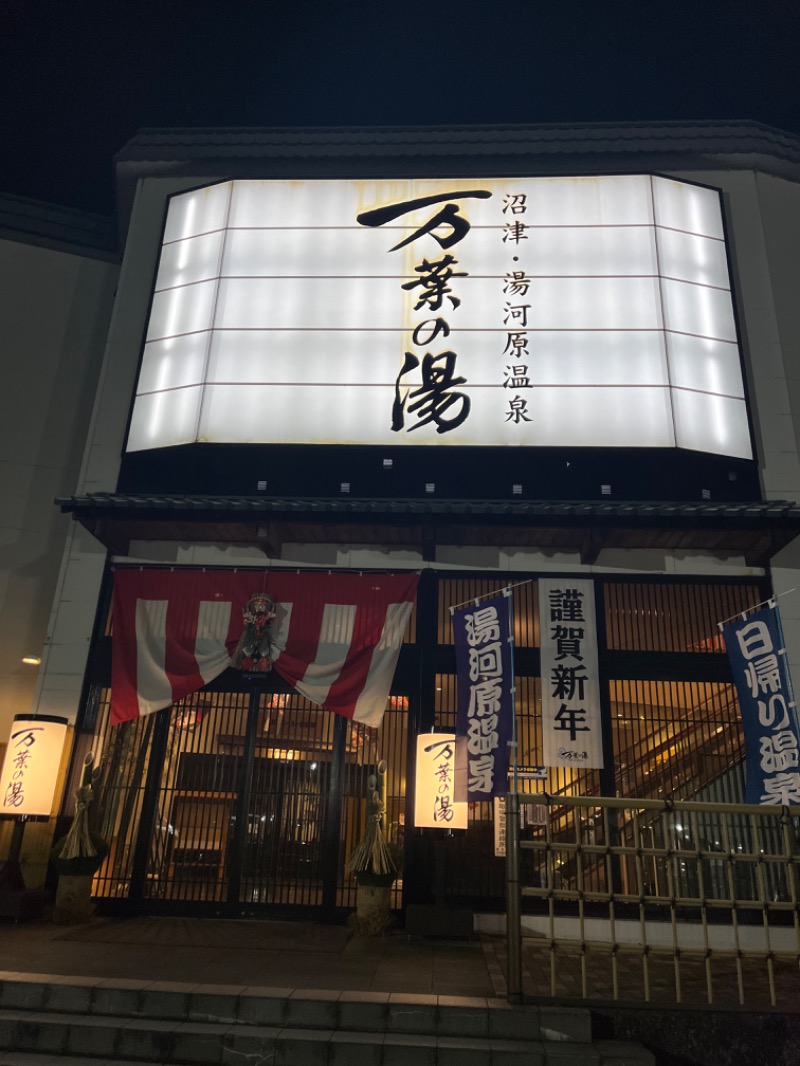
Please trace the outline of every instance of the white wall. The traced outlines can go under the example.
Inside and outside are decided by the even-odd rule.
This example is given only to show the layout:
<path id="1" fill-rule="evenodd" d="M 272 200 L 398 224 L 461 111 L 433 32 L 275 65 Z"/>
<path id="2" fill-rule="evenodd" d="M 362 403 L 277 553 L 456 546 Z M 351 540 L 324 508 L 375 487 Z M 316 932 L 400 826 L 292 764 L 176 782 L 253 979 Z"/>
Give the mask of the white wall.
<path id="1" fill-rule="evenodd" d="M 729 240 L 750 395 L 750 412 L 754 425 L 765 498 L 800 502 L 800 305 L 797 262 L 800 243 L 800 184 L 752 171 L 712 171 L 677 175 L 723 188 L 730 222 Z M 789 666 L 796 688 L 800 685 L 800 544 L 797 540 L 776 556 L 771 567 L 774 590 L 779 596 Z"/>
<path id="2" fill-rule="evenodd" d="M 115 492 L 129 410 L 134 390 L 151 289 L 155 273 L 167 194 L 198 185 L 198 181 L 186 180 L 147 180 L 139 183 L 107 338 L 94 411 L 75 493 Z M 33 708 L 37 713 L 63 716 L 74 722 L 78 708 L 94 620 L 106 559 L 105 549 L 81 527 L 73 523 L 61 560 L 57 592 L 53 605 Z"/>
<path id="3" fill-rule="evenodd" d="M 770 480 L 770 497 L 777 498 L 785 491 L 786 497 L 800 503 L 797 470 L 800 435 L 800 291 L 798 287 L 798 250 L 800 246 L 800 185 L 760 173 L 757 178 L 760 212 L 769 267 L 769 275 L 776 325 L 776 340 L 782 354 L 785 392 L 780 408 L 783 423 L 791 423 L 791 433 L 786 427 L 781 438 L 785 451 L 774 460 L 778 476 Z M 796 693 L 800 690 L 800 540 L 796 540 L 775 558 L 772 571 L 774 589 L 779 599 L 790 668 Z M 772 411 L 763 411 L 764 418 L 771 418 Z"/>
<path id="4" fill-rule="evenodd" d="M 595 565 L 582 565 L 578 553 L 543 551 L 510 545 L 504 547 L 439 545 L 432 562 L 423 561 L 422 552 L 409 547 L 392 548 L 354 543 L 283 543 L 280 555 L 268 556 L 257 546 L 201 544 L 167 541 L 132 541 L 128 555 L 117 560 L 125 564 L 224 567 L 245 567 L 274 566 L 316 568 L 419 570 L 432 567 L 437 570 L 496 570 L 498 574 L 556 572 L 595 574 L 615 573 L 637 575 L 699 576 L 760 578 L 764 569 L 748 566 L 742 556 L 719 557 L 707 552 L 670 551 L 654 549 L 604 549 Z"/>
<path id="5" fill-rule="evenodd" d="M 42 655 L 63 546 L 72 522 L 54 506 L 54 497 L 75 492 L 91 413 L 118 269 L 113 263 L 4 238 L 0 243 L 0 342 L 2 346 L 2 388 L 0 392 L 0 743 L 5 742 L 14 714 L 29 711 L 37 677 L 37 668 L 21 664 L 23 654 Z"/>

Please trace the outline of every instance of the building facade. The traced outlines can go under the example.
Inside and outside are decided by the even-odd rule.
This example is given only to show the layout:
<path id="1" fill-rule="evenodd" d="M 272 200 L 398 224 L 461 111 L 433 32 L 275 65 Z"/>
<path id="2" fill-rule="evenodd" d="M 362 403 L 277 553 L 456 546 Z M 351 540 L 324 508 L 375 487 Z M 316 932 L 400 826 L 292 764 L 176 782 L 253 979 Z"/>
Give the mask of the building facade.
<path id="1" fill-rule="evenodd" d="M 42 655 L 57 586 L 62 552 L 70 523 L 53 508 L 53 498 L 77 490 L 118 273 L 117 239 L 111 219 L 6 195 L 0 198 L 0 272 L 3 278 L 0 307 L 3 348 L 2 441 L 0 445 L 3 551 L 0 573 L 0 733 L 4 747 L 14 714 L 26 713 L 33 700 L 37 678 L 36 660 Z M 35 884 L 44 878 L 52 828 L 42 825 L 27 829 L 25 845 L 27 875 Z M 10 822 L 0 822 L 0 854 L 9 837 Z"/>
<path id="2" fill-rule="evenodd" d="M 73 514 L 33 709 L 75 722 L 72 781 L 86 751 L 94 748 L 104 767 L 101 829 L 113 846 L 94 888 L 104 906 L 236 915 L 268 911 L 335 913 L 352 908 L 355 889 L 344 864 L 363 827 L 366 778 L 386 760 L 386 833 L 406 851 L 395 904 L 445 899 L 482 911 L 503 908 L 503 863 L 495 848 L 496 810 L 473 804 L 467 830 L 439 835 L 413 826 L 415 736 L 455 722 L 455 674 L 450 608 L 513 585 L 519 761 L 529 767 L 544 762 L 540 581 L 590 581 L 596 612 L 601 758 L 592 766 L 550 765 L 545 785 L 549 794 L 741 799 L 742 732 L 717 624 L 774 594 L 780 594 L 791 665 L 800 655 L 799 573 L 798 316 L 792 285 L 794 250 L 800 231 L 800 141 L 775 130 L 735 122 L 722 127 L 701 124 L 376 130 L 148 131 L 135 138 L 116 158 L 124 253 L 81 475 L 74 491 L 59 492 L 62 511 Z M 250 574 L 420 572 L 417 595 L 380 730 L 326 713 L 271 673 L 260 679 L 231 669 L 168 709 L 112 727 L 113 573 L 134 567 L 169 573 L 243 570 Z"/>

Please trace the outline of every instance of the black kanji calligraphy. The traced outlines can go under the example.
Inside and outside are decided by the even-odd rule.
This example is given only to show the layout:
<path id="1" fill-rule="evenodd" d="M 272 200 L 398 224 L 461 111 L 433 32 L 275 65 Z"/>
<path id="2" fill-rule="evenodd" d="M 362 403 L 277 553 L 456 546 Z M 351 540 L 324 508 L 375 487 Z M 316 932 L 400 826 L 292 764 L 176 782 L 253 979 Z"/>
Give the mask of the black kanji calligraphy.
<path id="1" fill-rule="evenodd" d="M 589 679 L 582 666 L 566 666 L 559 664 L 553 667 L 550 678 L 550 682 L 552 686 L 552 694 L 553 698 L 571 700 L 575 699 L 584 700 L 585 684 Z"/>
<path id="2" fill-rule="evenodd" d="M 510 243 L 519 244 L 521 240 L 528 240 L 527 234 L 524 232 L 527 227 L 522 221 L 516 220 L 515 221 L 504 224 L 503 231 L 504 229 L 502 240 L 505 243 Z"/>
<path id="3" fill-rule="evenodd" d="M 552 589 L 549 594 L 549 616 L 551 621 L 585 621 L 583 610 L 583 594 L 574 588 Z"/>
<path id="4" fill-rule="evenodd" d="M 508 295 L 519 295 L 524 297 L 527 293 L 530 285 L 530 278 L 521 270 L 516 270 L 511 272 L 506 272 L 503 288 L 503 292 Z"/>
<path id="5" fill-rule="evenodd" d="M 554 642 L 557 651 L 556 660 L 562 660 L 569 657 L 582 661 L 581 647 L 585 634 L 583 627 L 553 626 L 551 633 L 551 638 Z"/>
<path id="6" fill-rule="evenodd" d="M 507 332 L 507 339 L 503 354 L 510 351 L 514 357 L 520 358 L 527 348 L 529 342 L 527 332 L 523 331 Z"/>
<path id="7" fill-rule="evenodd" d="M 574 742 L 577 738 L 577 733 L 583 731 L 590 731 L 589 726 L 584 724 L 587 712 L 583 709 L 570 707 L 563 703 L 554 716 L 556 724 L 552 727 L 556 730 L 569 732 L 571 742 Z"/>
<path id="8" fill-rule="evenodd" d="M 448 282 L 455 277 L 467 277 L 466 272 L 453 271 L 450 267 L 458 261 L 449 254 L 434 262 L 425 259 L 414 269 L 422 276 L 402 285 L 403 290 L 411 290 L 418 287 L 422 290 L 415 306 L 415 311 L 426 305 L 428 310 L 436 311 L 441 309 L 445 295 L 455 309 L 460 305 L 461 300 L 453 295 Z"/>
<path id="9" fill-rule="evenodd" d="M 426 235 L 430 235 L 442 248 L 446 249 L 456 244 L 464 238 L 471 228 L 471 224 L 460 212 L 459 205 L 455 201 L 472 198 L 486 199 L 491 197 L 491 192 L 484 190 L 475 190 L 455 191 L 423 197 L 363 212 L 357 216 L 357 221 L 362 225 L 374 228 L 384 225 L 421 208 L 445 202 L 444 207 L 410 235 L 392 247 L 389 251 L 395 251 Z M 445 234 L 436 231 L 444 228 Z"/>
<path id="10" fill-rule="evenodd" d="M 515 396 L 509 399 L 509 409 L 506 415 L 506 421 L 514 424 L 518 424 L 522 422 L 530 422 L 533 420 L 527 416 L 527 398 Z"/>
<path id="11" fill-rule="evenodd" d="M 527 313 L 530 307 L 530 304 L 513 305 L 507 302 L 504 309 L 504 325 L 512 321 L 522 329 L 527 328 Z"/>
<path id="12" fill-rule="evenodd" d="M 502 213 L 520 214 L 525 212 L 527 208 L 527 194 L 506 194 L 503 199 L 503 204 Z"/>
<path id="13" fill-rule="evenodd" d="M 528 375 L 528 369 L 527 365 L 514 365 L 506 367 L 506 376 L 503 385 L 507 388 L 533 388 L 532 384 Z"/>
<path id="14" fill-rule="evenodd" d="M 418 416 L 417 424 L 410 427 L 409 433 L 428 424 L 435 423 L 437 433 L 449 432 L 462 424 L 469 414 L 471 402 L 466 394 L 452 390 L 457 386 L 465 384 L 466 378 L 455 376 L 456 352 L 447 351 L 434 356 L 427 352 L 421 361 L 412 352 L 406 352 L 404 363 L 395 385 L 395 400 L 393 406 L 392 430 L 398 432 L 404 428 L 406 412 Z M 415 388 L 408 387 L 404 395 L 401 391 L 401 379 L 408 373 L 421 366 L 421 385 Z"/>

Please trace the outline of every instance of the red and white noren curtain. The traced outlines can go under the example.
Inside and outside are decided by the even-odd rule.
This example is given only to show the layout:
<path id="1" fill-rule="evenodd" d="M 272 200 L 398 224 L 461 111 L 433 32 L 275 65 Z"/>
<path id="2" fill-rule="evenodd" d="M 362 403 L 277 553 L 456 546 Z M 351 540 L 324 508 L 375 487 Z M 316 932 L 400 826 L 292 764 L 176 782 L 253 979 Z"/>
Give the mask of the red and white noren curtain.
<path id="1" fill-rule="evenodd" d="M 375 728 L 381 721 L 418 583 L 418 575 L 253 572 L 214 570 L 119 570 L 115 572 L 114 591 L 111 722 L 115 724 L 160 710 L 202 688 L 226 669 L 244 627 L 242 609 L 255 592 L 267 592 L 278 602 L 277 617 L 271 626 L 274 670 L 313 703 Z"/>

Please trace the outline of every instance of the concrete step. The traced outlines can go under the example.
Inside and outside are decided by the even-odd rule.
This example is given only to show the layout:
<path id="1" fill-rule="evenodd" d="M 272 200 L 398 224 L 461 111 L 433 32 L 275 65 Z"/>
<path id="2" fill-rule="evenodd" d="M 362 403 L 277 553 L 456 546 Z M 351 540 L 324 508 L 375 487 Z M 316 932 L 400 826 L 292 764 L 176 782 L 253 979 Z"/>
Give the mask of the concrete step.
<path id="1" fill-rule="evenodd" d="M 591 1018 L 588 1009 L 529 1006 L 514 1007 L 502 1000 L 388 993 L 319 991 L 87 979 L 17 974 L 5 975 L 0 986 L 0 1050 L 19 1056 L 0 1060 L 26 1066 L 20 1055 L 50 1056 L 59 1066 L 81 1055 L 88 1062 L 192 1064 L 198 1066 L 405 1066 L 524 1066 L 654 1066 L 654 1058 L 640 1046 L 591 1040 Z"/>

